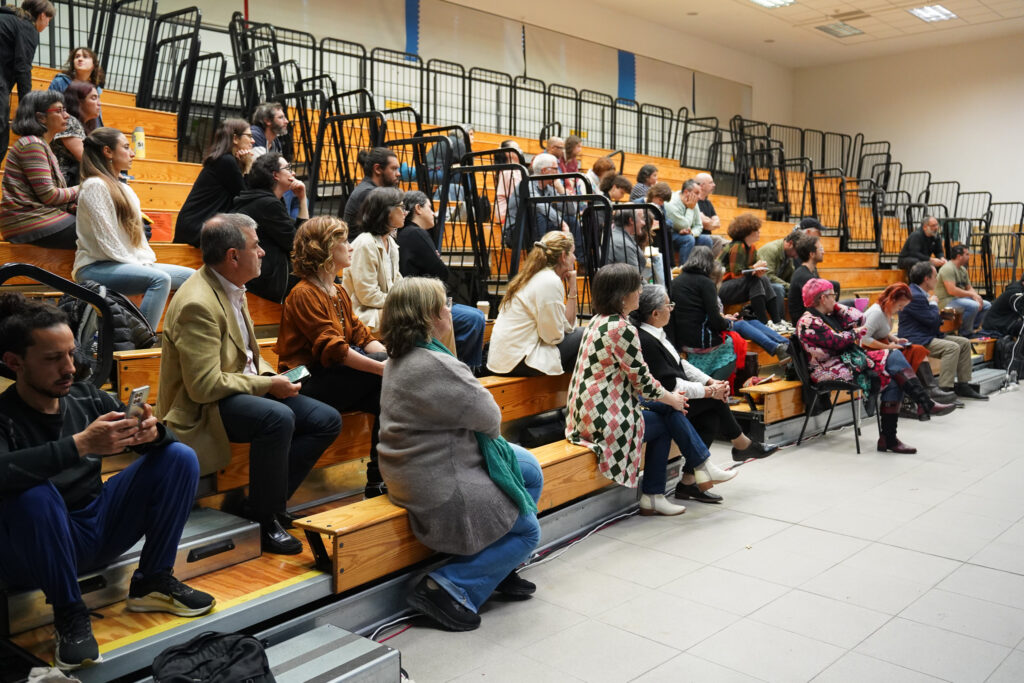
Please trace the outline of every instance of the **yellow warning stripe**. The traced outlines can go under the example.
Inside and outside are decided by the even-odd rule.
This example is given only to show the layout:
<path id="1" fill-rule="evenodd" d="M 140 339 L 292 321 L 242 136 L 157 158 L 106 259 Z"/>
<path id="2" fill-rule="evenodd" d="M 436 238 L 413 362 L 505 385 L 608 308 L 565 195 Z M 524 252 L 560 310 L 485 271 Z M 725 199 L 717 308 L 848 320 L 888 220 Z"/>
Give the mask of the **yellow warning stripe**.
<path id="1" fill-rule="evenodd" d="M 312 570 L 291 578 L 224 602 L 218 602 L 212 611 L 202 617 L 240 605 L 260 597 L 302 582 L 314 577 L 323 576 L 323 572 L 316 570 Z M 196 621 L 197 617 L 175 617 L 166 622 L 135 633 L 129 636 L 101 645 L 99 649 L 101 653 L 106 653 L 178 627 Z"/>

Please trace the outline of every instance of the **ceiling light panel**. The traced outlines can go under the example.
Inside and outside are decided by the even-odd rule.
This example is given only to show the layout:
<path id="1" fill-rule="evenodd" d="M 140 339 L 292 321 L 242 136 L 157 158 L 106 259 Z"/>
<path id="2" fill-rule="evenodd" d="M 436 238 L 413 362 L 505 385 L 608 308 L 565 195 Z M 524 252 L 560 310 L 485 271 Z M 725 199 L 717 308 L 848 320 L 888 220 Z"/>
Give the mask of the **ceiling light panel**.
<path id="1" fill-rule="evenodd" d="M 752 2 L 760 6 L 772 9 L 787 6 L 794 4 L 795 0 L 749 0 Z"/>
<path id="2" fill-rule="evenodd" d="M 925 22 L 933 22 L 950 20 L 958 17 L 952 12 L 941 5 L 930 5 L 909 9 L 908 12 Z"/>
<path id="3" fill-rule="evenodd" d="M 816 29 L 834 37 L 839 38 L 845 38 L 863 34 L 863 31 L 851 25 L 840 22 L 831 23 L 831 24 L 815 26 Z"/>

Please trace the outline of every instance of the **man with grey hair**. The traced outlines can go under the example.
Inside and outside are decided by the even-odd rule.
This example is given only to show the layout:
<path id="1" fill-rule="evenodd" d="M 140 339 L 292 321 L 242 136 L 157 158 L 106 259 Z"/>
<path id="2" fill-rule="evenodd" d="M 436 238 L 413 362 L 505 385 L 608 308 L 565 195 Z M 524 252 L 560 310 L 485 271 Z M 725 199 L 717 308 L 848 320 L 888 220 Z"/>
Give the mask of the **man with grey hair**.
<path id="1" fill-rule="evenodd" d="M 552 136 L 547 139 L 546 153 L 555 157 L 557 166 L 558 162 L 564 160 L 565 141 L 562 137 Z"/>
<path id="2" fill-rule="evenodd" d="M 922 218 L 921 228 L 910 234 L 904 244 L 898 257 L 898 266 L 909 273 L 915 264 L 922 261 L 929 261 L 937 270 L 947 263 L 944 254 L 943 241 L 939 234 L 940 228 L 938 220 L 933 216 L 926 216 Z"/>
<path id="3" fill-rule="evenodd" d="M 613 212 L 613 223 L 610 238 L 608 263 L 626 263 L 637 268 L 645 282 L 653 282 L 664 285 L 664 272 L 660 253 L 651 253 L 640 245 L 646 241 L 647 212 L 641 208 L 633 209 L 629 208 Z"/>
<path id="4" fill-rule="evenodd" d="M 217 214 L 203 225 L 200 241 L 204 265 L 181 286 L 168 307 L 164 320 L 157 415 L 198 454 L 201 476 L 223 470 L 231 460 L 231 443 L 249 443 L 249 497 L 243 508 L 244 514 L 260 524 L 262 549 L 268 553 L 299 554 L 303 545 L 281 526 L 289 522 L 285 505 L 342 428 L 338 412 L 323 403 L 299 394 L 299 384 L 280 374 L 261 357 L 255 331 L 245 301 L 245 283 L 259 275 L 264 253 L 258 242 L 255 221 L 241 214 Z"/>
<path id="5" fill-rule="evenodd" d="M 572 233 L 575 241 L 577 261 L 584 262 L 583 240 L 575 213 L 577 206 L 576 202 L 566 200 L 537 203 L 533 205 L 536 230 L 532 232 L 528 223 L 522 227 L 525 231 L 522 243 L 526 249 L 547 232 L 554 230 L 560 230 Z M 556 179 L 547 179 L 543 177 L 559 174 L 558 159 L 551 154 L 541 153 L 534 157 L 531 168 L 532 172 L 528 186 L 531 197 L 558 197 L 562 194 L 555 187 Z M 515 230 L 519 209 L 520 197 L 516 191 L 508 196 L 507 211 L 507 220 L 503 229 L 503 240 L 510 249 L 516 245 Z"/>
<path id="6" fill-rule="evenodd" d="M 698 207 L 701 213 L 703 229 L 703 234 L 710 234 L 716 229 L 720 227 L 720 220 L 710 198 L 716 187 L 716 185 L 711 174 L 704 172 L 700 172 L 694 178 L 700 191 L 698 198 Z"/>
<path id="7" fill-rule="evenodd" d="M 282 105 L 276 102 L 264 102 L 257 106 L 252 118 L 251 132 L 253 137 L 253 153 L 257 156 L 270 152 L 284 153 L 280 137 L 287 135 L 289 121 Z"/>
<path id="8" fill-rule="evenodd" d="M 673 247 L 677 250 L 680 265 L 684 264 L 694 246 L 699 245 L 713 247 L 714 243 L 710 236 L 701 234 L 703 230 L 703 223 L 700 210 L 697 204 L 700 193 L 699 185 L 693 178 L 684 182 L 681 191 L 673 193 L 672 198 L 664 206 L 665 216 L 671 222 L 673 231 L 672 238 Z"/>

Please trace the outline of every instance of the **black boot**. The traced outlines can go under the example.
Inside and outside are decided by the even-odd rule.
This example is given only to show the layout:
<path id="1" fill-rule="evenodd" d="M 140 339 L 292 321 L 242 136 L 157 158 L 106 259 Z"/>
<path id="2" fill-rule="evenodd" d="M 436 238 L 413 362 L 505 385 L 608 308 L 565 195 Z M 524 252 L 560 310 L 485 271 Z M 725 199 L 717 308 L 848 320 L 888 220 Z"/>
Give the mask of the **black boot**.
<path id="1" fill-rule="evenodd" d="M 881 403 L 879 411 L 880 417 L 880 435 L 877 445 L 877 450 L 882 452 L 889 451 L 904 454 L 915 454 L 918 450 L 903 443 L 897 438 L 897 428 L 901 403 L 897 401 L 886 401 Z"/>
<path id="2" fill-rule="evenodd" d="M 967 382 L 957 382 L 954 386 L 954 391 L 956 395 L 965 398 L 985 401 L 989 400 L 989 397 L 979 393 Z"/>
<path id="3" fill-rule="evenodd" d="M 920 415 L 946 415 L 955 410 L 955 404 L 938 403 L 932 399 L 918 378 L 909 367 L 894 374 L 893 378 L 900 386 L 906 395 L 910 397 L 920 408 Z"/>
<path id="4" fill-rule="evenodd" d="M 957 396 L 952 392 L 947 392 L 941 389 L 932 371 L 931 365 L 927 361 L 923 361 L 918 368 L 916 375 L 925 389 L 933 400 L 940 403 L 954 404 Z"/>

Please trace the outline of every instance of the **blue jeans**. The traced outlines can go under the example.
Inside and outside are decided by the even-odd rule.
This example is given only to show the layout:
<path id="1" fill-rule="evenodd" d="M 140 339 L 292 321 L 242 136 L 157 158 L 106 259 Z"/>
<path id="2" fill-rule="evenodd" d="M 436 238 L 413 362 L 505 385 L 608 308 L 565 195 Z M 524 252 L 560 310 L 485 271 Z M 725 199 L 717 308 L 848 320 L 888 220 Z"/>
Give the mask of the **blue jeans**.
<path id="1" fill-rule="evenodd" d="M 694 247 L 698 245 L 711 248 L 714 242 L 710 236 L 702 234 L 695 237 L 691 234 L 683 234 L 676 232 L 672 232 L 672 242 L 673 246 L 677 251 L 679 258 L 679 266 L 683 265 Z"/>
<path id="2" fill-rule="evenodd" d="M 130 264 L 111 261 L 101 261 L 84 266 L 77 271 L 76 281 L 93 280 L 124 295 L 144 294 L 140 307 L 140 311 L 153 328 L 157 328 L 170 292 L 180 287 L 195 271 L 190 268 L 167 264 L 156 263 L 148 265 Z"/>
<path id="3" fill-rule="evenodd" d="M 9 585 L 21 588 L 40 588 L 55 607 L 62 608 L 82 600 L 77 575 L 108 565 L 145 536 L 138 572 L 144 577 L 173 569 L 179 541 L 195 497 L 199 469 L 195 451 L 180 442 L 173 442 L 163 447 L 151 450 L 105 483 L 98 497 L 83 509 L 69 511 L 56 487 L 48 481 L 0 500 L 0 578 Z"/>
<path id="4" fill-rule="evenodd" d="M 948 305 L 963 311 L 963 318 L 961 326 L 957 334 L 963 337 L 970 337 L 981 325 L 985 315 L 991 307 L 991 303 L 983 298 L 981 307 L 971 298 L 963 297 L 965 298 L 955 298 L 950 301 Z"/>
<path id="5" fill-rule="evenodd" d="M 710 455 L 708 448 L 687 417 L 682 413 L 664 403 L 642 400 L 645 425 L 645 440 L 649 440 L 653 443 L 660 443 L 663 431 L 677 445 L 688 469 L 698 467 L 708 459 Z M 651 469 L 651 446 L 647 447 L 644 474 L 643 494 L 665 494 L 666 479 L 665 466 L 669 450 L 665 450 L 665 458 L 660 469 L 660 476 Z M 655 433 L 650 435 L 652 425 Z M 650 479 L 651 489 L 647 484 Z"/>
<path id="6" fill-rule="evenodd" d="M 468 609 L 478 612 L 500 582 L 505 578 L 530 556 L 540 539 L 540 527 L 536 513 L 521 514 L 510 530 L 502 537 L 474 555 L 456 556 L 444 566 L 428 574 L 457 601 Z M 527 491 L 535 501 L 539 500 L 543 484 L 543 472 L 539 463 L 532 453 L 517 445 L 510 444 L 517 457 Z"/>
<path id="7" fill-rule="evenodd" d="M 755 342 L 770 354 L 775 355 L 775 350 L 779 344 L 789 344 L 788 339 L 774 331 L 765 324 L 755 320 L 738 320 L 733 322 L 732 329 L 745 339 Z"/>
<path id="8" fill-rule="evenodd" d="M 471 368 L 478 368 L 482 363 L 482 352 L 485 322 L 486 318 L 483 312 L 476 308 L 460 304 L 454 304 L 451 310 L 452 320 L 458 358 Z"/>
<path id="9" fill-rule="evenodd" d="M 896 374 L 905 369 L 910 369 L 910 365 L 900 350 L 890 350 L 885 363 L 885 368 L 888 374 L 893 378 L 888 385 L 881 393 L 879 397 L 881 401 L 886 401 L 897 402 L 902 401 L 903 395 L 903 389 L 895 379 Z"/>
<path id="10" fill-rule="evenodd" d="M 787 299 L 786 288 L 781 284 L 768 281 L 769 282 L 775 293 L 774 307 L 775 313 L 773 320 L 784 320 L 784 307 Z"/>
<path id="11" fill-rule="evenodd" d="M 304 394 L 284 399 L 246 394 L 236 394 L 222 399 L 217 404 L 228 439 L 235 443 L 250 443 L 249 458 L 249 501 L 253 511 L 261 522 L 275 513 L 285 511 L 287 501 L 310 472 L 323 452 L 335 440 L 343 423 L 337 410 Z M 372 462 L 366 475 L 374 484 L 382 481 L 378 469 L 374 481 L 370 469 L 377 464 Z"/>

